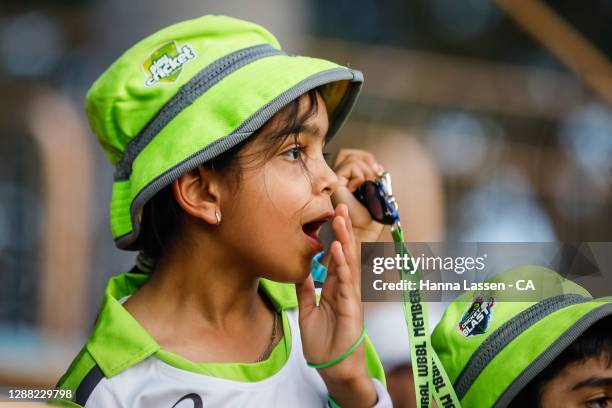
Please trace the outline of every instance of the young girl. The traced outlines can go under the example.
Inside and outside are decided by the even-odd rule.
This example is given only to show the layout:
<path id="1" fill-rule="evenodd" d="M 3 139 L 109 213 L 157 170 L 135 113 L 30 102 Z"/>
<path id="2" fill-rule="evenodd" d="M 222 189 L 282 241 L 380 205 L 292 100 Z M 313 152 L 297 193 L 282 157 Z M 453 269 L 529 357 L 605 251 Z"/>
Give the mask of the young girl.
<path id="1" fill-rule="evenodd" d="M 391 407 L 382 366 L 365 332 L 360 294 L 360 241 L 376 240 L 382 229 L 351 194 L 363 181 L 374 179 L 383 169 L 367 151 L 341 150 L 332 170 L 325 161 L 324 147 L 346 118 L 358 94 L 362 79 L 361 73 L 327 61 L 285 54 L 272 34 L 254 24 L 221 16 L 207 16 L 170 26 L 131 47 L 97 80 L 88 93 L 86 107 L 92 129 L 116 168 L 111 207 L 112 232 L 118 248 L 141 251 L 135 268 L 110 280 L 95 327 L 87 343 L 57 385 L 70 395 L 56 402 L 69 406 L 104 407 L 323 407 Z M 329 266 L 320 296 L 316 295 L 311 270 L 312 257 L 324 249 L 318 231 L 329 221 L 336 238 L 321 262 Z"/>

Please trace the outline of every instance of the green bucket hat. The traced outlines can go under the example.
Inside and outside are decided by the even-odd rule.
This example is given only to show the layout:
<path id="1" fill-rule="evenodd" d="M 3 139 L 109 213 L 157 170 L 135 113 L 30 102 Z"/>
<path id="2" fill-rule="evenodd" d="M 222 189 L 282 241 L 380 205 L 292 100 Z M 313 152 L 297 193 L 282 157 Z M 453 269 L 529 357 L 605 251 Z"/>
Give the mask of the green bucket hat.
<path id="1" fill-rule="evenodd" d="M 463 407 L 477 408 L 506 407 L 532 379 L 546 367 L 566 348 L 591 326 L 598 321 L 612 314 L 612 297 L 593 299 L 586 289 L 545 267 L 528 265 L 515 268 L 491 278 L 487 282 L 514 284 L 521 279 L 526 282 L 530 279 L 537 291 L 539 301 L 507 301 L 511 297 L 520 300 L 524 292 L 506 288 L 503 295 L 499 292 L 465 292 L 450 304 L 432 335 L 432 344 L 454 387 Z"/>
<path id="2" fill-rule="evenodd" d="M 279 110 L 309 90 L 318 88 L 325 102 L 329 117 L 328 140 L 336 133 L 352 109 L 363 81 L 362 73 L 325 60 L 284 53 L 273 35 L 259 25 L 229 17 L 209 15 L 170 26 L 142 40 L 130 48 L 102 74 L 86 94 L 86 110 L 91 128 L 115 167 L 110 213 L 112 235 L 118 248 L 134 250 L 143 206 L 156 193 L 182 174 L 219 155 L 248 138 Z"/>

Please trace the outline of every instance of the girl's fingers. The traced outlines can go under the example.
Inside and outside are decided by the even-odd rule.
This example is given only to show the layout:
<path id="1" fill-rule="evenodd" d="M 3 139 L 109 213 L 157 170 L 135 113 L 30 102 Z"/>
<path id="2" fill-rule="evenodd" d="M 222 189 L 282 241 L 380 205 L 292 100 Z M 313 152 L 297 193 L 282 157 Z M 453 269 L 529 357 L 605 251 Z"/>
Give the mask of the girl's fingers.
<path id="1" fill-rule="evenodd" d="M 376 160 L 373 154 L 367 151 L 358 149 L 340 149 L 336 158 L 335 163 L 335 167 L 340 165 L 340 163 L 352 157 L 358 160 L 366 163 L 373 169 L 375 173 L 379 173 L 383 171 L 382 167 Z"/>
<path id="2" fill-rule="evenodd" d="M 367 180 L 371 181 L 375 180 L 377 175 L 369 165 L 364 162 L 360 161 L 351 162 L 351 166 L 359 169 L 360 174 L 362 174 L 362 178 L 359 180 L 350 180 L 348 187 L 351 191 L 353 191 L 358 188 L 361 184 Z"/>
<path id="3" fill-rule="evenodd" d="M 337 315 L 351 315 L 355 308 L 354 301 L 358 298 L 355 293 L 351 276 L 351 269 L 348 264 L 342 245 L 338 241 L 334 241 L 330 248 L 336 267 L 337 284 L 335 296 L 336 303 L 336 307 L 335 307 Z"/>
<path id="4" fill-rule="evenodd" d="M 336 208 L 336 216 L 332 222 L 332 228 L 336 238 L 340 243 L 347 259 L 347 263 L 352 266 L 356 264 L 355 253 L 355 241 L 353 232 L 350 223 L 350 219 L 347 206 L 343 204 L 339 204 Z"/>
<path id="5" fill-rule="evenodd" d="M 339 178 L 340 185 L 344 185 L 352 192 L 360 185 L 367 180 L 375 180 L 377 176 L 377 173 L 370 165 L 363 161 L 353 158 L 349 158 L 334 170 Z"/>
<path id="6" fill-rule="evenodd" d="M 348 266 L 347 260 L 344 253 L 343 247 L 339 241 L 333 241 L 330 248 L 332 255 L 332 257 L 336 265 L 336 275 L 340 283 L 346 283 L 350 282 L 350 274 Z"/>
<path id="7" fill-rule="evenodd" d="M 366 180 L 366 176 L 362 168 L 357 165 L 348 164 L 335 172 L 338 177 L 338 184 L 346 187 L 352 192 L 361 184 Z"/>
<path id="8" fill-rule="evenodd" d="M 332 225 L 333 230 L 342 250 L 344 259 L 347 265 L 347 268 L 351 282 L 351 285 L 358 294 L 360 294 L 361 288 L 360 263 L 359 259 L 357 257 L 357 251 L 356 244 L 350 221 L 347 207 L 343 204 L 339 204 L 336 208 L 336 218 L 334 218 Z M 348 221 L 349 225 L 347 225 L 347 217 Z M 334 259 L 332 255 L 332 260 Z"/>
<path id="9" fill-rule="evenodd" d="M 345 222 L 344 214 L 348 214 L 345 204 L 339 204 L 336 210 L 336 216 L 332 222 L 332 226 L 336 240 L 333 241 L 330 247 L 331 258 L 328 270 L 328 275 L 324 282 L 321 296 L 335 303 L 335 294 L 337 286 L 343 283 L 351 284 L 351 265 L 355 262 L 351 262 L 354 257 L 354 244 L 351 239 L 352 231 L 347 230 Z"/>
<path id="10" fill-rule="evenodd" d="M 341 212 L 341 214 L 344 219 L 351 243 L 354 243 L 355 239 L 353 231 L 352 221 L 350 217 L 349 212 L 348 206 L 344 205 L 342 205 Z"/>
<path id="11" fill-rule="evenodd" d="M 306 317 L 316 308 L 315 289 L 314 282 L 310 274 L 305 281 L 300 283 L 296 283 L 296 292 L 298 303 L 299 316 L 301 320 Z"/>
<path id="12" fill-rule="evenodd" d="M 330 269 L 328 269 L 328 274 L 323 284 L 321 292 L 321 299 L 329 304 L 334 308 L 336 307 L 336 303 L 334 295 L 337 284 L 337 267 L 334 260 L 332 255 L 332 259 L 330 261 Z"/>
<path id="13" fill-rule="evenodd" d="M 332 222 L 332 227 L 335 237 L 340 243 L 344 248 L 345 244 L 347 247 L 351 242 L 351 238 L 349 235 L 349 231 L 347 230 L 346 221 L 343 215 L 341 215 L 341 211 L 340 206 L 344 207 L 344 204 L 339 204 L 337 208 L 336 215 Z"/>
<path id="14" fill-rule="evenodd" d="M 366 162 L 364 161 L 358 160 L 354 163 L 359 166 L 361 167 L 364 172 L 365 175 L 368 180 L 374 180 L 378 176 L 378 172 L 373 166 Z"/>
<path id="15" fill-rule="evenodd" d="M 356 241 L 352 226 L 352 222 L 348 211 L 348 207 L 344 204 L 340 204 L 336 207 L 337 213 L 341 218 L 337 221 L 337 225 L 332 224 L 335 233 L 342 246 L 352 277 L 353 284 L 357 292 L 360 293 L 361 289 L 360 260 L 357 255 L 359 252 L 357 247 L 358 243 Z M 340 225 L 344 223 L 344 227 Z"/>
<path id="16" fill-rule="evenodd" d="M 327 275 L 323 283 L 321 291 L 321 299 L 329 303 L 335 308 L 335 304 L 334 293 L 337 282 L 337 265 L 330 246 L 329 253 L 330 257 L 329 262 L 327 269 Z"/>

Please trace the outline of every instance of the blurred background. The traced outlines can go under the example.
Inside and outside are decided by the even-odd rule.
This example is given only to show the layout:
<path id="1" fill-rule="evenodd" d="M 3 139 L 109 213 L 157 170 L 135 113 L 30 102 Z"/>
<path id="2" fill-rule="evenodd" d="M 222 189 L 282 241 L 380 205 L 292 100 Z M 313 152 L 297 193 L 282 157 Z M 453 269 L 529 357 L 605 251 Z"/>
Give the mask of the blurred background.
<path id="1" fill-rule="evenodd" d="M 83 110 L 84 93 L 101 72 L 134 42 L 171 23 L 205 14 L 225 14 L 257 22 L 273 32 L 287 51 L 326 58 L 362 70 L 366 79 L 360 100 L 333 145 L 372 150 L 393 175 L 408 241 L 612 241 L 612 47 L 612 1 L 476 0 L 389 0 L 382 2 L 359 0 L 262 0 L 255 2 L 232 0 L 129 0 L 3 0 L 0 6 L 0 302 L 0 396 L 11 387 L 53 387 L 83 343 L 92 327 L 107 278 L 131 268 L 136 254 L 115 250 L 107 216 L 113 171 L 88 128 Z M 387 339 L 372 337 L 390 374 L 389 385 L 398 407 L 406 406 L 408 343 L 387 340 L 407 337 L 399 305 L 391 312 L 380 306 L 368 305 L 368 326 L 387 330 Z M 399 337 L 388 335 L 395 326 Z M 432 320 L 443 312 L 435 308 Z"/>

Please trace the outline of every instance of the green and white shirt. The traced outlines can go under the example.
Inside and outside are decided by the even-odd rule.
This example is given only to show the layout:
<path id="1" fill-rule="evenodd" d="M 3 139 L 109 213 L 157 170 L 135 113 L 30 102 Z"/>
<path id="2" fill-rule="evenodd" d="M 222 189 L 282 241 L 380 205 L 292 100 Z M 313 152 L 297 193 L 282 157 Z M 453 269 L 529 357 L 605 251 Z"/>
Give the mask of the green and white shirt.
<path id="1" fill-rule="evenodd" d="M 72 407 L 102 408 L 115 407 L 143 408 L 160 407 L 169 408 L 244 407 L 318 407 L 331 406 L 325 384 L 316 370 L 306 365 L 299 333 L 297 299 L 294 285 L 260 279 L 260 286 L 282 317 L 284 336 L 265 361 L 254 363 L 196 363 L 162 348 L 121 304 L 147 281 L 150 275 L 135 269 L 111 278 L 106 288 L 102 306 L 94 329 L 87 342 L 57 384 L 57 388 L 73 391 L 71 400 L 56 400 L 51 403 Z M 393 406 L 386 388 L 384 370 L 370 341 L 366 336 L 365 343 L 367 369 L 378 393 L 376 408 L 385 408 Z"/>

